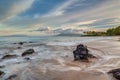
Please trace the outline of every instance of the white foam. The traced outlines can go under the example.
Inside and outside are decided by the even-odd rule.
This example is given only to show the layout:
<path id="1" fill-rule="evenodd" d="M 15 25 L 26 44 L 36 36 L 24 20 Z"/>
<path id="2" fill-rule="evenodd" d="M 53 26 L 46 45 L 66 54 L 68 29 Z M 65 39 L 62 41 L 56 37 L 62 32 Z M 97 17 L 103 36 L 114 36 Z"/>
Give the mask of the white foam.
<path id="1" fill-rule="evenodd" d="M 55 42 L 48 42 L 47 45 L 53 45 L 66 46 L 73 46 L 77 44 L 89 42 L 93 41 L 100 40 L 104 39 L 104 37 L 100 37 L 92 38 L 93 37 L 89 38 L 83 38 L 85 37 L 81 38 L 83 37 L 79 38 L 82 40 L 75 40 L 67 41 Z M 108 39 L 110 38 L 105 38 Z"/>

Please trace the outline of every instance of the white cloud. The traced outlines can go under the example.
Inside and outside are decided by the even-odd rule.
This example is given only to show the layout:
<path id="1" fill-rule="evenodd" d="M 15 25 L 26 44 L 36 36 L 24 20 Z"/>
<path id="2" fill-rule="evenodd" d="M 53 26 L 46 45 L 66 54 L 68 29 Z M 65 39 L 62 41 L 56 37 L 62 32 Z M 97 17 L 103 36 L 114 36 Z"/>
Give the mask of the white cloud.
<path id="1" fill-rule="evenodd" d="M 56 7 L 58 8 L 54 8 L 54 9 L 50 11 L 51 12 L 47 14 L 42 17 L 46 17 L 57 16 L 63 15 L 63 14 L 68 7 L 78 1 L 79 0 L 68 0 L 62 4 L 58 6 Z"/>
<path id="2" fill-rule="evenodd" d="M 78 27 L 82 25 L 87 25 L 95 23 L 97 20 L 91 20 L 89 21 L 85 21 L 79 22 L 75 22 L 62 25 L 61 28 L 66 29 L 70 28 L 75 29 L 81 29 L 85 30 L 87 28 L 85 27 Z"/>
<path id="3" fill-rule="evenodd" d="M 2 11 L 0 13 L 1 14 L 0 17 L 0 21 L 5 20 L 17 15 L 18 14 L 25 11 L 30 8 L 32 4 L 34 1 L 35 0 L 10 0 L 12 1 L 8 0 L 4 0 L 6 1 L 4 3 L 6 4 L 2 4 L 1 2 L 0 7 L 2 8 L 0 8 Z"/>
<path id="4" fill-rule="evenodd" d="M 78 34 L 78 35 L 83 34 L 84 31 L 81 29 L 77 29 L 73 28 L 75 29 L 71 28 L 65 29 L 60 28 L 55 30 L 54 31 L 55 34 L 60 34 L 64 35 L 68 34 L 66 35 Z"/>
<path id="5" fill-rule="evenodd" d="M 40 32 L 49 31 L 53 30 L 49 27 L 41 27 L 38 29 L 33 31 L 42 31 Z"/>
<path id="6" fill-rule="evenodd" d="M 100 29 L 100 27 L 105 29 L 106 27 L 108 28 L 115 25 L 119 25 L 117 24 L 120 23 L 120 0 L 105 0 L 104 3 L 97 3 L 97 5 L 93 6 L 90 7 L 92 8 L 81 8 L 81 5 L 85 5 L 86 4 L 78 3 L 76 2 L 80 0 L 67 0 L 62 4 L 55 6 L 57 7 L 51 10 L 51 11 L 44 15 L 44 17 L 41 17 L 41 15 L 37 14 L 32 18 L 30 19 L 26 17 L 22 17 L 20 16 L 19 15 L 20 19 L 16 18 L 11 19 L 11 17 L 12 17 L 20 13 L 25 11 L 30 8 L 34 0 L 13 0 L 16 2 L 10 3 L 12 4 L 8 7 L 7 5 L 6 8 L 1 12 L 0 13 L 0 20 L 4 20 L 8 18 L 10 18 L 10 19 L 4 23 L 7 27 L 5 28 L 11 27 L 9 26 L 14 26 L 14 28 L 18 29 L 18 26 L 25 30 L 26 27 L 29 30 L 40 30 L 39 25 L 39 24 L 43 26 L 43 27 L 46 26 L 48 27 L 49 26 L 54 28 L 51 30 L 58 28 L 62 28 L 63 30 L 68 29 L 77 29 L 88 30 L 98 29 L 96 28 Z M 65 11 L 67 10 L 71 7 L 75 6 L 74 4 L 76 4 L 76 3 L 80 5 L 76 5 L 76 6 L 80 8 L 78 8 L 72 11 Z M 96 23 L 97 22 L 98 24 L 87 26 L 82 26 L 80 25 L 84 25 Z M 50 31 L 48 30 L 50 29 L 46 28 L 44 29 L 46 33 Z M 111 18 L 115 18 L 115 21 L 110 21 Z M 106 23 L 102 20 L 107 19 L 108 23 L 107 21 Z M 41 32 L 40 31 L 36 31 L 36 35 L 37 34 Z M 82 11 L 79 9 L 83 9 Z M 33 32 L 34 34 L 35 32 L 35 31 Z M 1 11 L 1 6 L 0 9 Z M 10 0 L 6 0 L 8 1 Z M 27 5 L 24 5 L 25 4 Z M 104 22 L 101 22 L 102 21 Z"/>

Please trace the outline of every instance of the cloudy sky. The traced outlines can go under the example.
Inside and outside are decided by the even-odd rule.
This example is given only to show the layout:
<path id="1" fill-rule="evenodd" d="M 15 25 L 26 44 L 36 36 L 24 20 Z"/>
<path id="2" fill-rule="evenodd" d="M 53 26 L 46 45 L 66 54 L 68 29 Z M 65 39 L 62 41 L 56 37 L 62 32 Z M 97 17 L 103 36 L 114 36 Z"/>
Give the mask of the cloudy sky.
<path id="1" fill-rule="evenodd" d="M 56 33 L 65 32 L 65 31 L 69 32 L 75 31 L 75 32 L 91 30 L 104 30 L 108 28 L 113 27 L 120 25 L 120 0 L 0 0 L 0 35 L 11 35 L 16 34 L 35 35 L 52 35 Z"/>

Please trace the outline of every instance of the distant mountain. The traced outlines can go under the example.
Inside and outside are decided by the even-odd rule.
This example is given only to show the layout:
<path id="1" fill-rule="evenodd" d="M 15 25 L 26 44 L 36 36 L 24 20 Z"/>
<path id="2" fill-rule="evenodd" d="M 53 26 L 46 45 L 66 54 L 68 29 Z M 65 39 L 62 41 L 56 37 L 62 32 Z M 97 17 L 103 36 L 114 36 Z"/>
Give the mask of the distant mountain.
<path id="1" fill-rule="evenodd" d="M 82 35 L 80 34 L 75 34 L 71 33 L 67 33 L 65 34 L 59 34 L 56 36 L 73 36 L 78 37 Z"/>
<path id="2" fill-rule="evenodd" d="M 19 35 L 13 35 L 1 36 L 2 37 L 28 37 L 28 35 L 21 35 L 17 34 Z"/>
<path id="3" fill-rule="evenodd" d="M 56 29 L 58 30 L 54 30 L 59 33 L 57 36 L 80 36 L 84 33 L 83 32 L 82 30 L 74 29 L 67 29 L 61 30 L 63 29 Z"/>

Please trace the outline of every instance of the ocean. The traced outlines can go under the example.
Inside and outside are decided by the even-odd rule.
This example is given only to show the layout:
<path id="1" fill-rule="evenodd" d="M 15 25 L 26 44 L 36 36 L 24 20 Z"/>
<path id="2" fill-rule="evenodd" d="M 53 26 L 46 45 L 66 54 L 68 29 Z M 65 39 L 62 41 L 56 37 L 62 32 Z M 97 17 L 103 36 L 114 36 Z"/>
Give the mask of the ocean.
<path id="1" fill-rule="evenodd" d="M 25 37 L 0 37 L 0 44 L 3 44 L 1 45 L 0 46 L 0 47 L 6 44 L 12 43 L 27 42 L 43 43 L 53 42 L 53 43 L 55 42 L 58 43 L 56 42 L 60 43 L 61 41 L 61 45 L 63 43 L 69 43 L 70 41 L 71 45 L 73 43 L 82 43 L 91 41 L 107 38 L 111 38 L 109 37 L 81 37 L 67 36 L 27 36 Z"/>
<path id="2" fill-rule="evenodd" d="M 113 62 L 109 64 L 108 61 L 113 59 L 115 58 L 119 58 L 118 54 L 117 53 L 118 51 L 119 53 L 119 49 L 116 51 L 116 56 L 114 53 L 114 56 L 109 53 L 111 53 L 110 50 L 114 51 L 114 48 L 110 47 L 111 46 L 117 46 L 115 49 L 119 48 L 119 43 L 115 41 L 114 43 L 113 37 L 79 37 L 61 36 L 42 36 L 40 37 L 0 37 L 0 66 L 3 66 L 3 68 L 0 68 L 0 70 L 5 72 L 5 74 L 0 80 L 4 80 L 8 77 L 15 74 L 20 78 L 18 79 L 13 79 L 16 80 L 41 80 L 37 74 L 35 73 L 38 73 L 33 71 L 37 70 L 34 68 L 37 68 L 39 73 L 39 71 L 41 71 L 46 74 L 45 76 L 50 76 L 46 73 L 47 68 L 49 72 L 50 71 L 62 72 L 71 71 L 77 71 L 84 70 L 88 72 L 93 69 L 97 71 L 98 70 L 103 73 L 106 73 L 106 71 L 110 70 L 112 65 L 115 63 Z M 96 55 L 99 59 L 95 61 L 95 60 L 91 63 L 89 64 L 89 68 L 88 65 L 84 65 L 79 63 L 74 63 L 73 60 L 73 50 L 75 50 L 76 46 L 77 45 L 81 43 L 84 44 L 88 46 L 92 54 Z M 35 53 L 31 55 L 25 56 L 26 57 L 21 56 L 24 51 L 28 50 L 29 49 L 34 49 L 35 51 Z M 17 57 L 8 59 L 1 59 L 6 55 L 17 55 Z M 21 45 L 17 44 L 20 42 L 28 42 Z M 108 52 L 107 48 L 108 49 L 107 47 L 111 48 Z M 26 60 L 25 58 L 30 58 L 30 60 Z M 103 49 L 106 49 L 107 51 L 106 53 Z M 104 48 L 102 49 L 98 49 L 102 47 Z M 105 66 L 107 68 L 102 68 Z M 49 77 L 48 78 L 47 80 L 49 80 Z M 104 65 L 108 64 L 107 65 L 107 66 Z M 39 74 L 42 75 L 42 73 Z M 29 43 L 32 42 L 34 43 Z M 99 66 L 102 65 L 104 66 Z M 111 41 L 112 39 L 112 43 Z M 97 44 L 96 42 L 97 40 Z M 16 44 L 14 44 L 15 42 Z M 115 67 L 117 67 L 116 65 Z M 95 76 L 94 74 L 93 76 Z M 42 80 L 44 80 L 43 78 Z M 18 48 L 19 47 L 21 48 Z M 104 54 L 105 53 L 107 54 Z M 119 59 L 118 60 L 119 62 Z M 105 63 L 107 64 L 104 64 Z M 113 67 L 114 69 L 114 66 Z M 36 79 L 37 78 L 39 79 Z"/>

